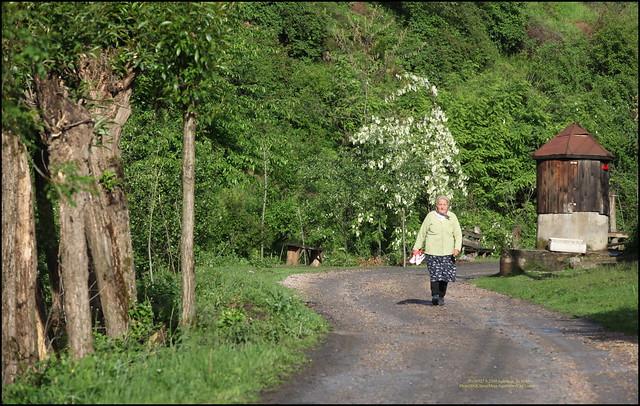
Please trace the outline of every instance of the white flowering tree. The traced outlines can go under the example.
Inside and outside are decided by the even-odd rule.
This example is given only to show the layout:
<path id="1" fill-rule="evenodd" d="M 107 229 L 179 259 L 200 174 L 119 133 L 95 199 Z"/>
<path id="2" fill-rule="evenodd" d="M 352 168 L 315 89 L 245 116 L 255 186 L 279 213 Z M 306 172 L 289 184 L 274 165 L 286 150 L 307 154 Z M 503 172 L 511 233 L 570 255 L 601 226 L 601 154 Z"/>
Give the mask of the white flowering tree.
<path id="1" fill-rule="evenodd" d="M 426 196 L 431 201 L 439 194 L 450 196 L 457 190 L 466 196 L 465 178 L 457 155 L 459 151 L 452 135 L 447 126 L 447 117 L 441 107 L 436 103 L 438 90 L 428 79 L 411 74 L 405 74 L 396 76 L 405 85 L 384 100 L 385 111 L 380 116 L 374 115 L 367 124 L 360 128 L 350 139 L 355 148 L 356 155 L 361 162 L 378 201 L 400 218 L 400 224 L 395 225 L 392 249 L 402 249 L 403 266 L 406 266 L 406 242 L 407 238 L 406 219 L 411 213 L 412 207 L 419 197 Z M 375 223 L 371 209 L 363 210 L 362 205 L 356 203 L 355 207 L 358 214 L 353 224 L 354 233 L 359 236 L 361 225 L 366 222 Z M 413 104 L 408 109 L 406 99 L 413 95 Z"/>

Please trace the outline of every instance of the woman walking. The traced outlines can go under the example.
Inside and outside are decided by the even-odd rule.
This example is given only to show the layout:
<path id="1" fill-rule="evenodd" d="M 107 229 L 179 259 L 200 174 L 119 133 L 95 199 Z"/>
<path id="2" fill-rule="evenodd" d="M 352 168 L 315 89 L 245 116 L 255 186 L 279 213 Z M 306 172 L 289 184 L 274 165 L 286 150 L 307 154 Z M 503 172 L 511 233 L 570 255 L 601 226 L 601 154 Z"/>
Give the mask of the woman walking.
<path id="1" fill-rule="evenodd" d="M 433 305 L 443 305 L 448 282 L 454 282 L 456 278 L 455 256 L 459 255 L 462 245 L 462 232 L 456 215 L 449 210 L 449 198 L 445 196 L 438 196 L 436 200 L 436 210 L 429 212 L 425 218 L 418 233 L 413 249 L 413 255 L 418 256 L 423 248 L 426 255 L 427 266 L 430 276 L 430 285 Z"/>

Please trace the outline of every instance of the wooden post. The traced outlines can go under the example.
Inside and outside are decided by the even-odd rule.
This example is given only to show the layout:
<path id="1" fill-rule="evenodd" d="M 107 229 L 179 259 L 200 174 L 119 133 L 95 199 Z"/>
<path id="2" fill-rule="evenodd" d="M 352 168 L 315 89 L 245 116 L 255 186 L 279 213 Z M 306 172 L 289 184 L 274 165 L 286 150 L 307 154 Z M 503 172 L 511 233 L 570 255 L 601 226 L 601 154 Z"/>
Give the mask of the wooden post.
<path id="1" fill-rule="evenodd" d="M 609 232 L 617 232 L 616 217 L 615 199 L 616 195 L 610 192 L 609 197 Z"/>

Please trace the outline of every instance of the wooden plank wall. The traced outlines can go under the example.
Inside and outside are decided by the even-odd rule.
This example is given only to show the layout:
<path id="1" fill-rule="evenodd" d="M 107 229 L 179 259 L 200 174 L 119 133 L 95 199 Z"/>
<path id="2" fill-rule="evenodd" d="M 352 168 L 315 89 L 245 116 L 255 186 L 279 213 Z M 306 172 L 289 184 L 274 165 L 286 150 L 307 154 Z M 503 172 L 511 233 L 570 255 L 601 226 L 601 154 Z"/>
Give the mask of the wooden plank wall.
<path id="1" fill-rule="evenodd" d="M 584 160 L 575 159 L 571 160 L 547 160 L 537 161 L 537 214 L 548 214 L 552 213 L 565 214 L 576 212 L 597 212 L 603 215 L 609 215 L 609 199 L 608 195 L 609 183 L 609 172 L 602 169 L 602 162 L 598 160 Z"/>

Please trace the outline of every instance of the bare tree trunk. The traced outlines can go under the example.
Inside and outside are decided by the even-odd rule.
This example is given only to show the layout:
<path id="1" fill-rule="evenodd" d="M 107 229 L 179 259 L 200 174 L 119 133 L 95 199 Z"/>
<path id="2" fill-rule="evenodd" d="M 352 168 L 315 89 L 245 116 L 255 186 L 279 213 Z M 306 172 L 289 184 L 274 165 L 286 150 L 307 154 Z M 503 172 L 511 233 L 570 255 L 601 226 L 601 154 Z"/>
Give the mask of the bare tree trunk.
<path id="1" fill-rule="evenodd" d="M 16 376 L 37 361 L 46 358 L 46 351 L 43 321 L 36 302 L 37 286 L 37 258 L 35 240 L 35 220 L 33 208 L 33 191 L 26 149 L 17 136 L 2 130 L 2 384 L 11 383 Z"/>
<path id="2" fill-rule="evenodd" d="M 85 227 L 92 268 L 95 273 L 100 302 L 105 324 L 107 336 L 120 337 L 128 331 L 128 310 L 136 300 L 135 276 L 127 199 L 122 188 L 123 173 L 119 143 L 122 128 L 131 114 L 130 104 L 131 86 L 134 76 L 131 71 L 123 80 L 119 80 L 111 73 L 109 53 L 103 53 L 97 58 L 82 58 L 79 64 L 80 77 L 88 84 L 90 100 L 87 107 L 96 125 L 92 134 L 93 137 L 89 151 L 89 172 L 97 181 L 97 194 L 89 196 L 85 213 Z"/>
<path id="3" fill-rule="evenodd" d="M 378 258 L 381 258 L 382 254 L 381 253 L 382 251 L 381 246 L 382 234 L 380 217 L 378 220 L 378 236 L 377 240 L 378 248 L 378 252 L 377 254 Z"/>
<path id="4" fill-rule="evenodd" d="M 37 244 L 40 250 L 44 250 L 45 254 L 51 294 L 51 306 L 47 320 L 45 324 L 45 332 L 47 336 L 51 347 L 56 350 L 62 349 L 60 338 L 64 335 L 64 321 L 60 275 L 60 271 L 58 265 L 58 252 L 59 248 L 52 204 L 46 194 L 46 180 L 44 176 L 50 177 L 48 152 L 44 149 L 39 151 L 42 155 L 41 168 L 35 173 L 35 186 L 38 215 L 38 221 L 36 225 Z M 39 167 L 38 159 L 35 164 Z"/>
<path id="5" fill-rule="evenodd" d="M 299 217 L 301 234 L 302 244 L 303 247 L 306 247 L 304 233 L 304 229 L 301 215 L 299 206 L 298 208 L 297 206 L 298 219 Z M 307 256 L 307 252 L 306 248 L 302 248 L 302 254 L 304 258 L 304 261 L 305 265 L 308 265 Z"/>
<path id="6" fill-rule="evenodd" d="M 264 185 L 263 202 L 261 220 L 261 259 L 265 258 L 264 257 L 264 229 L 266 209 L 267 198 L 268 186 L 268 170 L 267 151 L 266 146 L 263 151 L 264 173 Z"/>
<path id="7" fill-rule="evenodd" d="M 63 193 L 60 198 L 60 265 L 63 289 L 63 301 L 68 339 L 72 355 L 76 358 L 80 358 L 93 351 L 93 342 L 88 289 L 88 261 L 85 231 L 85 210 L 89 195 L 81 180 L 88 180 L 89 173 L 88 162 L 92 128 L 92 121 L 85 108 L 69 102 L 67 93 L 60 78 L 50 77 L 43 80 L 36 78 L 36 84 L 38 103 L 47 132 L 45 142 L 48 146 L 51 164 L 52 181 Z"/>
<path id="8" fill-rule="evenodd" d="M 403 263 L 403 267 L 406 267 L 406 258 L 407 254 L 406 247 L 406 236 L 405 217 L 405 213 L 404 208 L 401 209 L 402 227 L 402 244 L 403 248 L 402 251 Z"/>
<path id="9" fill-rule="evenodd" d="M 195 276 L 193 250 L 194 216 L 194 194 L 195 172 L 195 134 L 196 122 L 195 113 L 188 110 L 185 114 L 184 118 L 183 141 L 183 199 L 182 222 L 181 253 L 181 260 L 183 291 L 182 303 L 183 305 L 181 323 L 182 326 L 189 326 L 195 320 Z"/>

